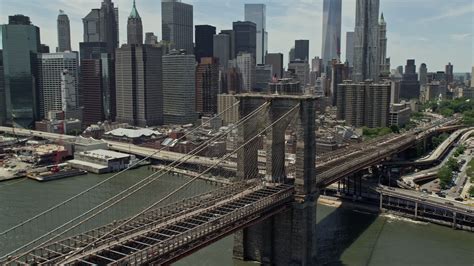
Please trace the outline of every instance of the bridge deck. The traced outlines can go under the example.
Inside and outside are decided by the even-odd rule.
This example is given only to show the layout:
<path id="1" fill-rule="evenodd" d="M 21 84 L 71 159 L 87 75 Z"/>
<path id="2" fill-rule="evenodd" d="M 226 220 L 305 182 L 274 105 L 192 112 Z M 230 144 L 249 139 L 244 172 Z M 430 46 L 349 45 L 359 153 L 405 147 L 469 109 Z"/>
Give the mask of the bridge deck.
<path id="1" fill-rule="evenodd" d="M 121 222 L 107 225 L 97 229 L 38 248 L 19 258 L 8 263 L 17 265 L 37 263 L 54 264 L 62 263 L 87 265 L 122 264 L 139 264 L 149 261 L 166 262 L 189 252 L 199 246 L 205 245 L 211 239 L 217 239 L 236 230 L 244 227 L 248 224 L 262 217 L 269 211 L 278 210 L 292 199 L 293 191 L 292 186 L 276 184 L 264 185 L 253 182 L 232 185 L 212 192 L 171 205 L 151 211 L 110 233 L 113 228 L 117 227 Z M 111 233 L 81 254 L 68 257 L 76 250 L 107 234 Z"/>

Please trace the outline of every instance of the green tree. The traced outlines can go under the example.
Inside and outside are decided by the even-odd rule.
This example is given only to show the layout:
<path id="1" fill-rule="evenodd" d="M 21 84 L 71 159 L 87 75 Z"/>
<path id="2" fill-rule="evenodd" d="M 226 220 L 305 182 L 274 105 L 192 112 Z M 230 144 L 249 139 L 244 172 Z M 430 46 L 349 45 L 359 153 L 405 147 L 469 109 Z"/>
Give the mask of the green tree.
<path id="1" fill-rule="evenodd" d="M 437 147 L 449 137 L 449 134 L 444 133 L 436 137 L 433 137 L 432 140 L 433 147 L 435 148 Z"/>
<path id="2" fill-rule="evenodd" d="M 453 110 L 449 108 L 444 108 L 440 110 L 440 114 L 444 116 L 445 117 L 450 117 L 454 114 L 454 110 Z"/>
<path id="3" fill-rule="evenodd" d="M 459 148 L 458 146 L 454 154 L 454 158 L 455 156 L 456 158 L 463 154 L 464 154 L 465 150 L 465 146 L 464 145 L 460 145 Z"/>
<path id="4" fill-rule="evenodd" d="M 446 164 L 448 168 L 452 171 L 459 171 L 459 164 L 457 160 L 453 158 L 450 158 L 447 163 L 448 164 Z"/>
<path id="5" fill-rule="evenodd" d="M 400 133 L 400 129 L 398 125 L 392 125 L 390 128 L 393 133 L 398 133 L 396 134 Z"/>
<path id="6" fill-rule="evenodd" d="M 449 167 L 445 166 L 441 168 L 438 173 L 438 177 L 440 180 L 440 185 L 442 189 L 446 189 L 451 182 L 452 178 L 452 174 L 453 172 Z"/>
<path id="7" fill-rule="evenodd" d="M 472 111 L 467 111 L 463 112 L 463 124 L 467 126 L 474 126 L 474 110 L 470 110 Z"/>

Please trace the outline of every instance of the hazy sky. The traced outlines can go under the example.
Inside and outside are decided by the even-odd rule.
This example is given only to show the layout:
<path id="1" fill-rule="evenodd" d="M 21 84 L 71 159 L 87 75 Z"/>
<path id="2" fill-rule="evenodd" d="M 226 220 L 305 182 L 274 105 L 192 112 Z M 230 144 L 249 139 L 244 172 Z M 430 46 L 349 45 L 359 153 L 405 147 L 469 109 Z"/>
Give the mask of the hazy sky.
<path id="1" fill-rule="evenodd" d="M 417 68 L 422 62 L 427 63 L 429 71 L 443 70 L 448 61 L 454 64 L 455 72 L 470 72 L 474 59 L 474 0 L 380 0 L 381 8 L 388 25 L 388 55 L 392 60 L 392 68 L 405 64 L 407 58 L 416 58 Z M 260 1 L 228 0 L 183 0 L 194 5 L 194 25 L 207 24 L 216 26 L 218 31 L 232 28 L 232 22 L 244 19 L 244 3 L 265 3 L 267 7 L 267 24 L 269 35 L 269 52 L 283 52 L 286 61 L 289 49 L 293 46 L 295 39 L 310 39 L 310 57 L 321 55 L 322 21 L 322 0 L 264 0 Z M 77 50 L 83 34 L 81 19 L 93 8 L 99 8 L 101 0 L 0 0 L 0 24 L 8 23 L 8 15 L 19 14 L 29 15 L 33 23 L 41 28 L 41 37 L 42 43 L 48 44 L 53 52 L 57 45 L 56 28 L 56 20 L 59 9 L 63 9 L 69 16 L 71 23 L 73 49 Z M 145 32 L 153 31 L 161 40 L 161 0 L 137 0 L 137 7 L 143 21 Z M 343 58 L 345 47 L 345 32 L 354 30 L 356 0 L 343 0 L 342 46 Z M 126 21 L 131 9 L 132 0 L 114 0 L 120 11 L 120 40 L 123 44 L 126 39 Z"/>

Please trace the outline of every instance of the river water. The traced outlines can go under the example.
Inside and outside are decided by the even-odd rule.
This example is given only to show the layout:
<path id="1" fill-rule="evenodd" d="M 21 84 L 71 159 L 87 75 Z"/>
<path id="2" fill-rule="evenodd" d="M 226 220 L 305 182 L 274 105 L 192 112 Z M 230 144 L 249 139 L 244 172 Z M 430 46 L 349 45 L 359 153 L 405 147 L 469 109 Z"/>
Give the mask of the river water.
<path id="1" fill-rule="evenodd" d="M 345 208 L 335 208 L 319 205 L 317 210 L 318 222 L 317 226 L 318 234 L 318 259 L 321 264 L 330 265 L 448 265 L 455 266 L 459 265 L 474 266 L 474 234 L 462 231 L 456 231 L 446 227 L 403 219 L 388 215 L 379 216 L 365 212 L 355 211 Z M 0 183 L 0 232 L 103 180 L 107 175 L 90 175 L 76 177 L 44 183 L 28 180 L 18 180 Z M 228 237 L 176 263 L 177 266 L 200 265 L 204 266 L 241 265 L 256 265 L 249 263 L 241 263 L 232 259 L 233 237 Z M 112 195 L 147 175 L 152 173 L 145 168 L 141 168 L 130 172 L 118 178 L 111 183 L 104 195 Z M 144 196 L 151 193 L 162 196 L 186 181 L 185 177 L 167 176 L 152 186 L 152 190 L 144 192 Z M 199 190 L 203 191 L 212 189 L 211 185 L 201 182 Z"/>

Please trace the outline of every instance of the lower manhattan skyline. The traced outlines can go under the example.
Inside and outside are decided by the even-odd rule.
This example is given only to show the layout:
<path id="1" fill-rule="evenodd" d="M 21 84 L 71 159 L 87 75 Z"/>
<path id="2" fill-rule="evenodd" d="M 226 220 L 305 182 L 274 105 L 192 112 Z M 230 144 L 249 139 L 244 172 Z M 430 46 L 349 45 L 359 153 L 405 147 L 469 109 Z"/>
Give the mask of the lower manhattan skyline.
<path id="1" fill-rule="evenodd" d="M 473 51 L 474 39 L 473 27 L 474 2 L 467 0 L 446 1 L 436 0 L 399 1 L 387 0 L 380 2 L 380 9 L 388 23 L 387 36 L 389 41 L 387 54 L 391 59 L 391 68 L 405 64 L 407 58 L 414 58 L 418 63 L 427 63 L 429 70 L 443 69 L 448 61 L 454 63 L 454 72 L 470 72 L 474 59 Z M 321 55 L 322 17 L 323 1 L 317 0 L 294 1 L 290 2 L 265 0 L 260 2 L 267 5 L 267 24 L 269 36 L 268 52 L 283 52 L 286 56 L 295 39 L 310 39 L 310 58 Z M 100 1 L 90 0 L 83 0 L 71 2 L 61 0 L 20 2 L 11 0 L 0 0 L 0 21 L 7 21 L 10 14 L 27 14 L 35 25 L 41 28 L 41 42 L 53 48 L 57 47 L 56 17 L 59 9 L 64 10 L 71 22 L 71 41 L 73 50 L 78 52 L 78 45 L 82 40 L 82 19 L 92 7 Z M 194 0 L 186 2 L 195 6 L 194 25 L 209 24 L 217 27 L 218 31 L 231 28 L 231 21 L 244 20 L 244 1 L 239 0 L 225 1 Z M 161 41 L 161 6 L 159 2 L 150 0 L 141 0 L 136 3 L 143 7 L 140 13 L 143 19 L 144 32 L 154 32 Z M 342 59 L 345 60 L 345 44 L 346 32 L 354 30 L 355 8 L 356 0 L 345 0 L 342 7 L 342 38 L 341 43 Z M 127 43 L 125 30 L 131 4 L 128 0 L 114 1 L 119 8 L 120 27 L 120 44 Z M 444 35 L 438 34 L 445 31 Z M 286 64 L 288 59 L 285 55 Z"/>
<path id="2" fill-rule="evenodd" d="M 0 265 L 165 265 L 182 266 L 273 265 L 277 266 L 362 265 L 474 265 L 474 63 L 474 0 L 262 0 L 255 2 L 248 0 L 0 0 Z"/>

